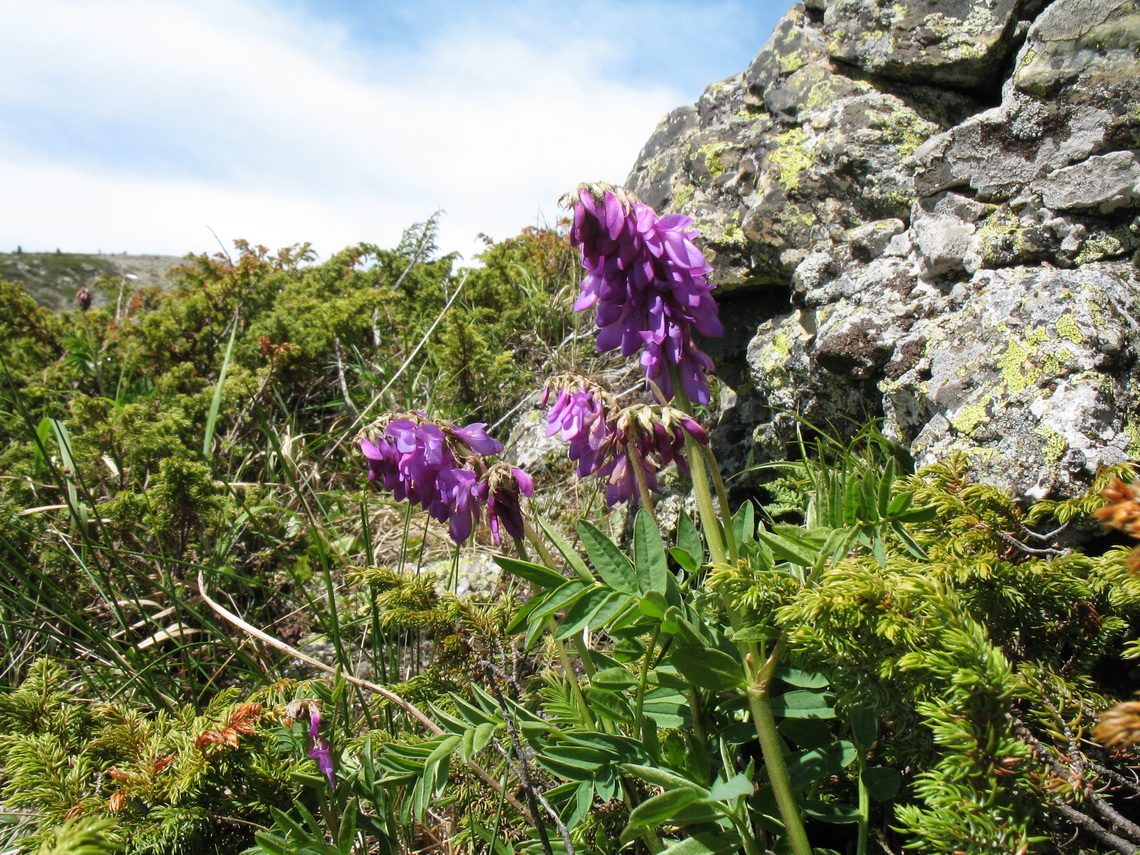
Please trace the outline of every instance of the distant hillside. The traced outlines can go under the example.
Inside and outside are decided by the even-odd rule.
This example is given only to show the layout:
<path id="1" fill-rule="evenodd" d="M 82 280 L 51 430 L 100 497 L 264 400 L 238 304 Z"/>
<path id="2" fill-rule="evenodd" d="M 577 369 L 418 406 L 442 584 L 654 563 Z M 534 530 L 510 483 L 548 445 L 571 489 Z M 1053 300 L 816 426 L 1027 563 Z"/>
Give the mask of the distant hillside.
<path id="1" fill-rule="evenodd" d="M 56 310 L 73 307 L 75 293 L 82 287 L 90 287 L 97 304 L 113 299 L 122 280 L 127 277 L 136 277 L 129 283 L 134 287 L 145 285 L 165 286 L 169 281 L 169 270 L 185 261 L 181 257 L 158 255 L 47 253 L 20 252 L 16 253 L 0 253 L 0 279 L 23 283 L 26 292 L 44 306 Z M 107 283 L 103 288 L 91 287 L 101 278 Z"/>

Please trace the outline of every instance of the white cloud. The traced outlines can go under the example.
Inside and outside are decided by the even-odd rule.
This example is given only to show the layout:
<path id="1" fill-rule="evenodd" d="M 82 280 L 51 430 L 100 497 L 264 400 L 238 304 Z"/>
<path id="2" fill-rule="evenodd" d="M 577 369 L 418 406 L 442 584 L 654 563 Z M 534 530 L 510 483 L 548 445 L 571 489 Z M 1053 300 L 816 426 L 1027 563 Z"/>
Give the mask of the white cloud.
<path id="1" fill-rule="evenodd" d="M 444 207 L 441 245 L 471 255 L 476 232 L 506 238 L 542 215 L 554 217 L 557 196 L 582 180 L 621 181 L 659 118 L 682 100 L 678 92 L 663 85 L 635 86 L 607 79 L 602 71 L 616 47 L 601 40 L 524 40 L 501 29 L 451 30 L 417 54 L 377 44 L 367 53 L 332 24 L 286 15 L 256 0 L 36 0 L 0 10 L 0 110 L 13 119 L 0 128 L 0 176 L 8 203 L 0 208 L 0 247 L 179 253 L 217 250 L 209 226 L 227 243 L 238 237 L 275 247 L 309 239 L 324 256 L 360 239 L 391 246 L 404 227 Z"/>

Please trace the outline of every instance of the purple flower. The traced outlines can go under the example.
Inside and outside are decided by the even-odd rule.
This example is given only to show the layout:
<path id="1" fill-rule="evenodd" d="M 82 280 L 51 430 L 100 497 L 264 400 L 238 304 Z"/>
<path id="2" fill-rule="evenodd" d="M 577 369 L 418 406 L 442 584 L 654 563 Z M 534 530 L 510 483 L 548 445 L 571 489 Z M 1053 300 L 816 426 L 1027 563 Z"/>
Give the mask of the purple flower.
<path id="1" fill-rule="evenodd" d="M 583 478 L 597 471 L 605 462 L 617 440 L 616 432 L 600 399 L 588 390 L 582 389 L 573 392 L 563 389 L 548 414 L 547 437 L 556 435 L 569 444 L 568 457 L 577 462 L 577 475 Z"/>
<path id="2" fill-rule="evenodd" d="M 724 332 L 706 275 L 713 270 L 692 241 L 700 234 L 692 228 L 693 219 L 679 215 L 662 217 L 621 190 L 603 185 L 581 188 L 573 202 L 574 214 L 570 234 L 571 244 L 579 248 L 586 275 L 581 284 L 581 293 L 574 307 L 578 312 L 595 306 L 599 331 L 596 347 L 600 353 L 619 348 L 626 357 L 640 351 L 646 379 L 655 382 L 669 400 L 674 396 L 670 365 L 677 367 L 686 396 L 705 405 L 710 400 L 706 376 L 713 368 L 712 360 L 693 343 L 693 330 L 710 337 L 720 337 Z"/>
<path id="3" fill-rule="evenodd" d="M 481 458 L 502 452 L 503 445 L 490 437 L 481 422 L 462 427 L 433 422 L 421 413 L 407 413 L 382 418 L 364 431 L 359 438 L 361 449 L 368 462 L 370 481 L 378 481 L 399 501 L 407 500 L 423 508 L 437 521 L 448 523 L 451 538 L 460 545 L 469 538 L 479 520 L 481 505 L 495 495 L 483 481 L 490 468 Z M 495 511 L 489 506 L 493 535 L 498 545 L 498 524 L 504 513 L 509 517 L 508 532 L 522 529 L 517 492 L 513 503 L 505 496 L 496 499 Z M 516 469 L 528 483 L 530 478 Z"/>
<path id="4" fill-rule="evenodd" d="M 87 312 L 91 307 L 93 299 L 92 295 L 89 289 L 83 286 L 75 295 L 75 300 L 82 312 Z"/>
<path id="5" fill-rule="evenodd" d="M 319 709 L 314 703 L 309 706 L 310 727 L 309 732 L 310 744 L 309 757 L 318 761 L 318 765 L 321 771 L 328 779 L 331 788 L 335 789 L 335 772 L 330 743 L 318 734 L 321 722 L 321 714 Z"/>

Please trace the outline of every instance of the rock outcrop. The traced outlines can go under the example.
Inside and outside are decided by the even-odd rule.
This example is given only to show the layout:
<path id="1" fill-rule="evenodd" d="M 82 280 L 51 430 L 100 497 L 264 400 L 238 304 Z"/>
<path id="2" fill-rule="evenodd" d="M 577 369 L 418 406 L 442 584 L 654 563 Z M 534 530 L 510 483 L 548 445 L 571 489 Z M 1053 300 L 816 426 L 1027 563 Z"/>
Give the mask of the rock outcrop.
<path id="1" fill-rule="evenodd" d="M 1140 453 L 1140 269 L 1140 8 L 1134 0 L 921 0 L 899 5 L 880 0 L 810 0 L 790 11 L 747 70 L 708 88 L 697 104 L 667 115 L 643 150 L 626 184 L 650 206 L 695 217 L 713 265 L 728 336 L 708 345 L 736 399 L 722 432 L 732 468 L 784 455 L 798 420 L 840 426 L 882 417 L 886 433 L 910 448 L 920 466 L 962 451 L 981 478 L 1030 499 L 1081 493 L 1097 469 Z"/>

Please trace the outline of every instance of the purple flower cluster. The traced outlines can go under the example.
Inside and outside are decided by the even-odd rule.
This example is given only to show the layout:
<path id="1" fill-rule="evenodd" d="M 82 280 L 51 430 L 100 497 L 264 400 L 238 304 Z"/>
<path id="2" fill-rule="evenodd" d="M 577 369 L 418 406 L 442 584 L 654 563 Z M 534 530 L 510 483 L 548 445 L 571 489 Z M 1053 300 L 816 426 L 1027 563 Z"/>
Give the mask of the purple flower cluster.
<path id="1" fill-rule="evenodd" d="M 687 473 L 683 453 L 686 433 L 704 445 L 708 442 L 707 434 L 693 418 L 671 407 L 639 405 L 622 410 L 604 400 L 604 396 L 583 386 L 575 390 L 562 388 L 548 414 L 547 436 L 558 436 L 569 445 L 568 456 L 577 463 L 577 476 L 584 477 L 594 474 L 608 481 L 605 500 L 609 505 L 637 499 L 639 493 L 635 466 L 639 467 L 649 489 L 657 489 L 657 470 L 672 462 Z M 548 401 L 549 387 L 544 395 L 544 406 Z"/>
<path id="2" fill-rule="evenodd" d="M 479 518 L 481 505 L 486 505 L 493 537 L 498 546 L 500 525 L 514 538 L 522 538 L 524 528 L 519 496 L 533 494 L 533 483 L 525 472 L 498 464 L 488 468 L 480 458 L 502 452 L 502 444 L 488 436 L 483 424 L 477 423 L 463 427 L 434 423 L 420 412 L 380 420 L 360 436 L 361 449 L 368 460 L 370 481 L 378 481 L 400 501 L 408 501 L 423 508 L 436 520 L 448 523 L 450 535 L 456 543 L 466 542 Z"/>
<path id="3" fill-rule="evenodd" d="M 704 405 L 710 398 L 706 374 L 714 369 L 712 360 L 693 343 L 693 329 L 708 337 L 721 337 L 724 332 L 706 275 L 713 270 L 692 241 L 700 233 L 690 228 L 694 220 L 680 215 L 661 216 L 623 191 L 604 185 L 582 187 L 573 201 L 573 222 L 570 234 L 571 243 L 580 249 L 585 276 L 575 308 L 577 312 L 597 305 L 598 352 L 604 352 L 620 347 L 626 357 L 642 349 L 641 361 L 647 379 L 655 383 L 669 401 L 674 396 L 671 366 L 675 366 L 687 397 Z"/>

